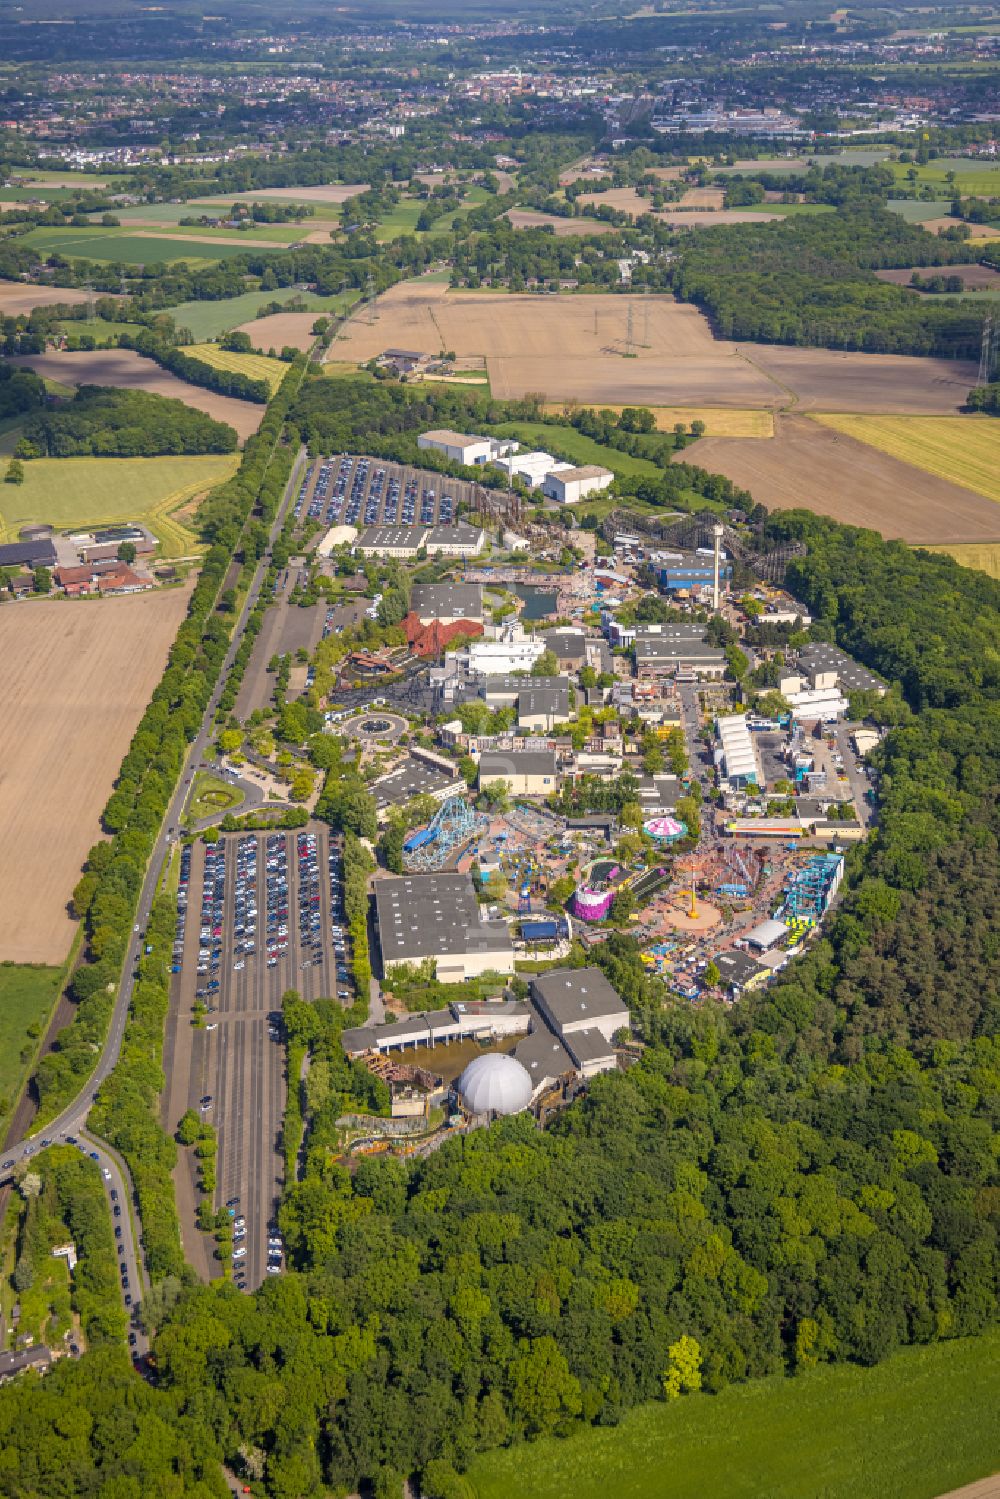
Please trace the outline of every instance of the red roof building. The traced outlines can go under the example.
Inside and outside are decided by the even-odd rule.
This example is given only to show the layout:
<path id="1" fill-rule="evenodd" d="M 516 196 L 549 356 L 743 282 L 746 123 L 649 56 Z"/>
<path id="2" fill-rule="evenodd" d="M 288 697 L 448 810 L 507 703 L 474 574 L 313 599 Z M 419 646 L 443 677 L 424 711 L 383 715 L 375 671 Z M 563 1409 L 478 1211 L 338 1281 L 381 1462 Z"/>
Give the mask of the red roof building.
<path id="1" fill-rule="evenodd" d="M 482 623 L 468 619 L 457 619 L 446 625 L 435 620 L 425 625 L 415 612 L 410 612 L 404 619 L 402 623 L 410 647 L 418 657 L 431 657 L 440 655 L 449 643 L 459 636 L 471 638 L 483 635 L 484 631 Z"/>

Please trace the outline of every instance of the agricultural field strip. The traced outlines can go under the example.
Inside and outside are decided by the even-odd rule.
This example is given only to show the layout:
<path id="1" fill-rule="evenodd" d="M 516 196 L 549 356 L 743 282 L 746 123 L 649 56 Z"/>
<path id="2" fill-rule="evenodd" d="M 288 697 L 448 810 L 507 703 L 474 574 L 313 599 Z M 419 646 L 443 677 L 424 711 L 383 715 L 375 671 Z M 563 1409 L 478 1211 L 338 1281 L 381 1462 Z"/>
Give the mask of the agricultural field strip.
<path id="1" fill-rule="evenodd" d="M 277 390 L 290 367 L 282 361 L 265 355 L 233 352 L 210 343 L 185 346 L 184 353 L 197 359 L 213 368 L 232 373 L 242 374 L 251 379 L 266 381 L 272 393 Z"/>
<path id="2" fill-rule="evenodd" d="M 1000 425 L 989 417 L 962 416 L 920 417 L 813 413 L 813 420 L 882 451 L 911 465 L 1000 503 Z"/>
<path id="3" fill-rule="evenodd" d="M 66 958 L 75 929 L 66 908 L 88 849 L 100 835 L 100 817 L 125 750 L 165 664 L 168 650 L 187 607 L 191 585 L 120 598 L 78 602 L 42 600 L 0 610 L 0 693 L 7 707 L 0 717 L 0 824 L 6 832 L 0 852 L 0 955 L 15 962 L 59 964 Z"/>

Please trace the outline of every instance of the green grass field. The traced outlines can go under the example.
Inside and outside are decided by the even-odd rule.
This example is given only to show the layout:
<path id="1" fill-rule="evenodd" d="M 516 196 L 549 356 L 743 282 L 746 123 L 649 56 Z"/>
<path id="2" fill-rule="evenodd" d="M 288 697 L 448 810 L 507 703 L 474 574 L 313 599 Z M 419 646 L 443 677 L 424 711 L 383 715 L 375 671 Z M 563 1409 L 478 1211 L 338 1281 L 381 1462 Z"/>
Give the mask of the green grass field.
<path id="1" fill-rule="evenodd" d="M 908 174 L 916 170 L 918 187 L 928 183 L 941 186 L 945 195 L 957 190 L 964 196 L 983 196 L 990 197 L 1000 195 L 1000 165 L 990 161 L 941 157 L 922 165 L 897 162 L 891 163 L 891 169 L 897 181 L 908 184 L 911 180 Z M 952 171 L 955 175 L 953 183 L 948 183 L 947 178 Z"/>
<path id="2" fill-rule="evenodd" d="M 223 349 L 213 342 L 187 346 L 183 352 L 214 368 L 233 373 L 245 374 L 250 379 L 266 381 L 272 394 L 277 390 L 289 369 L 289 365 L 280 359 L 258 354 L 242 354 Z"/>
<path id="3" fill-rule="evenodd" d="M 950 208 L 950 200 L 937 200 L 929 202 L 923 202 L 900 199 L 889 199 L 886 207 L 910 223 L 919 223 L 948 215 Z"/>
<path id="4" fill-rule="evenodd" d="M 191 262 L 229 258 L 252 253 L 280 253 L 282 246 L 244 246 L 205 238 L 197 243 L 180 241 L 151 231 L 148 238 L 124 228 L 90 229 L 41 228 L 32 230 L 18 242 L 44 253 L 57 252 L 65 256 L 116 263 L 139 264 L 168 263 L 179 260 Z"/>
<path id="5" fill-rule="evenodd" d="M 166 558 L 191 555 L 199 549 L 194 534 L 172 513 L 198 494 L 220 484 L 234 472 L 239 462 L 237 454 L 219 455 L 142 458 L 78 458 L 33 460 L 25 464 L 25 479 L 22 485 L 5 485 L 0 491 L 0 539 L 13 539 L 22 525 L 45 522 L 64 529 L 130 520 L 147 524 L 161 542 L 161 554 Z"/>
<path id="6" fill-rule="evenodd" d="M 627 454 L 601 444 L 568 426 L 525 422 L 510 422 L 492 429 L 500 436 L 514 437 L 525 446 L 551 452 L 566 452 L 568 460 L 580 465 L 601 465 L 618 475 L 629 477 L 656 478 L 661 472 L 652 461 Z"/>
<path id="7" fill-rule="evenodd" d="M 58 994 L 63 972 L 61 968 L 0 963 L 0 1123 L 14 1107 L 28 1065 L 32 1059 Z"/>
<path id="8" fill-rule="evenodd" d="M 207 818 L 224 815 L 241 807 L 245 799 L 243 793 L 218 777 L 202 772 L 197 775 L 193 784 L 189 801 L 184 816 L 187 823 L 191 824 Z"/>
<path id="9" fill-rule="evenodd" d="M 990 1415 L 1000 1399 L 1000 1331 L 977 1339 L 959 1340 L 904 1351 L 871 1370 L 848 1365 L 819 1368 L 794 1379 L 776 1377 L 731 1387 L 718 1396 L 696 1395 L 632 1410 L 618 1428 L 589 1428 L 565 1440 L 552 1438 L 478 1457 L 467 1476 L 476 1499 L 687 1499 L 929 1499 L 1000 1469 L 1000 1426 Z"/>
<path id="10" fill-rule="evenodd" d="M 124 333 L 133 335 L 143 330 L 143 325 L 130 322 L 113 322 L 97 317 L 87 321 L 66 319 L 60 326 L 67 335 L 80 335 L 87 334 L 99 340 L 104 340 Z"/>
<path id="11" fill-rule="evenodd" d="M 421 200 L 407 198 L 403 198 L 389 213 L 376 228 L 375 237 L 378 242 L 386 242 L 405 234 L 416 234 L 416 225 L 425 205 Z"/>
<path id="12" fill-rule="evenodd" d="M 739 213 L 758 213 L 763 212 L 772 213 L 783 217 L 809 215 L 834 212 L 833 205 L 807 202 L 797 203 L 766 202 L 756 205 L 734 208 L 727 211 Z"/>
<path id="13" fill-rule="evenodd" d="M 316 225 L 308 224 L 259 224 L 245 230 L 222 226 L 162 225 L 160 231 L 166 237 L 203 239 L 210 243 L 218 240 L 247 239 L 249 249 L 260 248 L 255 242 L 263 240 L 272 242 L 278 246 L 285 246 L 303 239 Z"/>
<path id="14" fill-rule="evenodd" d="M 356 290 L 343 294 L 326 296 L 287 289 L 283 291 L 253 291 L 234 298 L 220 300 L 187 302 L 165 309 L 174 320 L 176 327 L 187 327 L 199 342 L 219 337 L 223 333 L 253 320 L 259 309 L 273 302 L 279 302 L 283 305 L 295 298 L 305 304 L 305 310 L 320 313 L 342 313 L 357 301 L 359 294 Z"/>

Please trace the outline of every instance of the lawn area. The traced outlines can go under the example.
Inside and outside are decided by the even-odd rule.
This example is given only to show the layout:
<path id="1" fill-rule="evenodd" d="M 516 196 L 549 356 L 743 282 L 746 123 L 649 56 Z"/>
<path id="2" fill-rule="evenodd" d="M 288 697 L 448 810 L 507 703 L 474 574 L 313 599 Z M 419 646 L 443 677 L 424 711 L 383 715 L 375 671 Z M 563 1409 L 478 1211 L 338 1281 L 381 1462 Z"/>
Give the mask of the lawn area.
<path id="1" fill-rule="evenodd" d="M 221 334 L 252 320 L 260 309 L 272 303 L 279 303 L 283 306 L 292 301 L 305 304 L 303 310 L 330 313 L 342 313 L 356 302 L 360 294 L 357 290 L 330 296 L 287 289 L 279 291 L 252 291 L 229 299 L 189 301 L 164 310 L 174 319 L 176 327 L 187 327 L 197 341 L 218 338 Z"/>
<path id="2" fill-rule="evenodd" d="M 833 205 L 820 203 L 804 202 L 783 203 L 779 202 L 765 202 L 765 203 L 734 208 L 727 211 L 738 213 L 756 213 L 765 212 L 786 217 L 835 212 Z"/>
<path id="3" fill-rule="evenodd" d="M 922 202 L 914 200 L 897 200 L 889 199 L 886 205 L 888 209 L 911 223 L 918 223 L 948 215 L 951 205 L 949 200 L 936 200 L 929 202 Z"/>
<path id="4" fill-rule="evenodd" d="M 285 246 L 303 239 L 313 228 L 323 228 L 323 221 L 318 226 L 311 219 L 299 224 L 294 223 L 276 224 L 253 224 L 246 231 L 222 225 L 216 226 L 180 225 L 164 224 L 161 231 L 165 236 L 182 238 L 193 237 L 210 242 L 217 239 L 228 240 L 245 237 L 249 242 L 247 249 L 261 248 L 254 243 L 261 240 L 271 241 L 277 246 Z"/>
<path id="5" fill-rule="evenodd" d="M 499 425 L 491 429 L 496 435 L 515 438 L 528 448 L 550 452 L 557 457 L 565 456 L 567 461 L 580 465 L 601 465 L 617 475 L 628 477 L 657 478 L 661 471 L 651 460 L 633 456 L 601 444 L 568 426 L 540 423 L 512 422 Z"/>
<path id="6" fill-rule="evenodd" d="M 76 319 L 67 319 L 59 325 L 67 335 L 80 335 L 87 334 L 101 341 L 123 334 L 133 335 L 143 330 L 143 325 L 129 322 L 113 322 L 95 316 L 88 321 Z"/>
<path id="7" fill-rule="evenodd" d="M 1000 503 L 1000 423 L 988 416 L 882 416 L 821 414 L 813 419 L 914 466 L 964 487 Z"/>
<path id="8" fill-rule="evenodd" d="M 185 353 L 216 369 L 243 374 L 252 379 L 266 381 L 272 394 L 277 390 L 290 368 L 284 361 L 264 355 L 238 353 L 225 350 L 213 343 L 204 343 L 184 347 Z"/>
<path id="9" fill-rule="evenodd" d="M 914 169 L 917 174 L 917 185 L 921 186 L 927 183 L 938 185 L 944 190 L 942 196 L 958 191 L 964 196 L 982 196 L 991 197 L 1000 195 L 1000 165 L 992 161 L 941 157 L 920 166 L 913 163 L 891 163 L 890 167 L 897 181 L 909 183 L 909 172 Z M 952 171 L 955 175 L 953 184 L 947 181 L 947 177 Z"/>
<path id="10" fill-rule="evenodd" d="M 1000 1331 L 978 1339 L 956 1340 L 901 1352 L 871 1370 L 848 1365 L 818 1368 L 794 1379 L 776 1377 L 733 1386 L 715 1397 L 700 1394 L 635 1409 L 615 1428 L 590 1428 L 564 1440 L 554 1438 L 477 1457 L 468 1475 L 475 1499 L 608 1499 L 831 1499 L 928 1499 L 1000 1469 L 1000 1427 L 989 1416 L 1000 1398 Z"/>
<path id="11" fill-rule="evenodd" d="M 240 460 L 236 453 L 221 455 L 139 458 L 94 458 L 38 459 L 26 463 L 24 484 L 4 486 L 0 493 L 0 540 L 14 539 L 20 527 L 32 523 L 46 523 L 65 529 L 131 520 L 147 524 L 160 540 L 162 557 L 169 558 L 190 555 L 200 549 L 195 535 L 171 514 L 197 495 L 220 484 L 234 473 Z"/>
<path id="12" fill-rule="evenodd" d="M 706 436 L 771 438 L 774 434 L 773 412 L 768 410 L 702 407 L 651 407 L 659 431 L 671 431 L 677 422 L 683 422 L 688 428 L 693 421 L 700 420 L 706 424 Z M 563 403 L 549 403 L 543 408 L 550 414 L 561 415 L 566 409 Z M 608 409 L 620 413 L 624 407 L 612 404 Z"/>
<path id="13" fill-rule="evenodd" d="M 243 794 L 227 782 L 209 773 L 200 772 L 195 779 L 185 814 L 185 822 L 192 823 L 208 818 L 223 815 L 241 807 L 245 799 Z"/>
<path id="14" fill-rule="evenodd" d="M 244 246 L 205 239 L 196 244 L 189 241 L 186 246 L 176 239 L 150 232 L 130 232 L 125 228 L 90 229 L 40 228 L 32 230 L 18 242 L 44 253 L 57 252 L 70 258 L 76 257 L 115 263 L 138 264 L 167 263 L 178 260 L 192 261 L 231 258 L 244 254 L 279 253 L 282 246 Z"/>
<path id="15" fill-rule="evenodd" d="M 416 234 L 416 224 L 425 206 L 424 201 L 417 199 L 403 198 L 378 225 L 375 231 L 375 237 L 378 242 L 386 242 L 406 234 Z"/>
<path id="16" fill-rule="evenodd" d="M 965 544 L 930 546 L 923 549 L 948 555 L 962 566 L 979 570 L 984 572 L 994 579 L 1000 580 L 1000 543 L 971 543 Z"/>
<path id="17" fill-rule="evenodd" d="M 16 1102 L 27 1067 L 32 1060 L 59 992 L 63 973 L 61 968 L 0 963 L 0 1123 L 6 1118 Z"/>

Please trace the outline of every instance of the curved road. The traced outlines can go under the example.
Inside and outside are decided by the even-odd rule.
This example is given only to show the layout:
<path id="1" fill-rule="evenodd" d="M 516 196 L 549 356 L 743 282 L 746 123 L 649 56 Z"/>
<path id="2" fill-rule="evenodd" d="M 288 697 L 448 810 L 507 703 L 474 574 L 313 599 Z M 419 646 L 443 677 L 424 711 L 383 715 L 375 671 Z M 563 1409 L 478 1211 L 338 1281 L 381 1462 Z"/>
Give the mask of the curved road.
<path id="1" fill-rule="evenodd" d="M 123 1210 L 120 1219 L 113 1220 L 122 1227 L 123 1254 L 130 1285 L 127 1293 L 131 1298 L 130 1316 L 136 1312 L 146 1281 L 145 1265 L 135 1227 L 137 1219 L 134 1189 L 125 1162 L 103 1142 L 83 1134 L 87 1117 L 100 1085 L 113 1070 L 119 1058 L 132 997 L 136 968 L 143 946 L 145 930 L 166 859 L 179 832 L 181 815 L 193 772 L 187 768 L 199 764 L 212 734 L 214 717 L 251 612 L 258 599 L 274 545 L 296 490 L 306 451 L 300 448 L 269 535 L 268 546 L 256 569 L 198 733 L 189 748 L 184 771 L 174 791 L 150 858 L 136 913 L 135 929 L 128 949 L 108 1033 L 100 1059 L 83 1090 L 57 1117 L 38 1130 L 42 1139 L 28 1137 L 4 1147 L 0 1184 L 11 1180 L 15 1167 L 38 1152 L 45 1143 L 65 1142 L 67 1137 L 76 1137 L 89 1154 L 95 1151 L 103 1172 L 106 1192 L 116 1189 Z M 146 1340 L 137 1326 L 134 1354 L 146 1351 Z"/>

